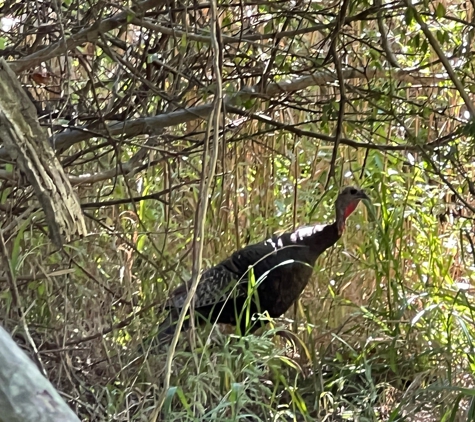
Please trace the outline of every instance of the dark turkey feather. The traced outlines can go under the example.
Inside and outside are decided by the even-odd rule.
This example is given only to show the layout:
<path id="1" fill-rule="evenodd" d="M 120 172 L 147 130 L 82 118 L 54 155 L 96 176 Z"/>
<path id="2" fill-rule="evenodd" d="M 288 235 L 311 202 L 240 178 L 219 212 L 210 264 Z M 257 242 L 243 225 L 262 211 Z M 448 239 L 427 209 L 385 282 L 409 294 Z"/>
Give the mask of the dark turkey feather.
<path id="1" fill-rule="evenodd" d="M 290 233 L 286 233 L 246 247 L 233 253 L 230 257 L 202 273 L 194 298 L 195 313 L 214 322 L 236 324 L 236 319 L 242 309 L 248 296 L 248 285 L 251 267 L 257 290 L 258 304 L 254 298 L 250 304 L 251 313 L 267 311 L 271 317 L 277 317 L 285 313 L 299 296 L 308 283 L 318 256 L 337 241 L 340 237 L 335 223 L 327 226 L 304 227 Z M 171 293 L 167 306 L 170 310 L 169 318 L 159 327 L 159 338 L 173 333 L 176 320 L 187 296 L 189 283 L 180 286 Z"/>

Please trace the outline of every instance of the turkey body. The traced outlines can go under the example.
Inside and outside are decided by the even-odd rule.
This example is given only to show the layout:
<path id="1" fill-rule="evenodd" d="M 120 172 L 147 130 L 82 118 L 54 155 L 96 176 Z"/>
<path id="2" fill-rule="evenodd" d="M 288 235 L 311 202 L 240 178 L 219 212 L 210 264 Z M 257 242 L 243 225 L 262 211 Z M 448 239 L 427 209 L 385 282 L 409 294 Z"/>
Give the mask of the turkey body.
<path id="1" fill-rule="evenodd" d="M 247 301 L 251 314 L 267 312 L 272 317 L 278 317 L 285 313 L 298 298 L 306 286 L 311 276 L 317 258 L 327 249 L 336 243 L 340 236 L 336 223 L 324 226 L 318 225 L 300 228 L 293 232 L 276 235 L 265 241 L 250 245 L 236 252 L 215 266 L 202 273 L 194 299 L 195 315 L 209 321 L 236 325 L 239 320 L 238 316 L 245 307 Z M 159 339 L 161 333 L 169 335 L 174 332 L 174 324 L 186 298 L 189 285 L 185 284 L 174 290 L 167 305 L 170 310 L 169 316 L 159 329 Z M 249 295 L 249 283 L 253 278 L 255 291 Z M 244 333 L 245 318 L 241 318 L 241 332 Z M 250 266 L 254 277 L 251 277 Z"/>

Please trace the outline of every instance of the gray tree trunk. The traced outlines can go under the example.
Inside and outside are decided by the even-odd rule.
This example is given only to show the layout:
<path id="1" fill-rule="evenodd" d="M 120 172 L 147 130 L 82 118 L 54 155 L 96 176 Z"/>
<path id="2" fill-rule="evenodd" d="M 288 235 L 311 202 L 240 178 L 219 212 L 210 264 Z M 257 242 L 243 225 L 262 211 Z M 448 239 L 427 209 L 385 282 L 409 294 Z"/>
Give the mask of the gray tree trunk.
<path id="1" fill-rule="evenodd" d="M 64 401 L 52 385 L 40 372 L 37 367 L 16 344 L 5 330 L 0 326 L 0 422 L 79 422 L 78 418 Z"/>

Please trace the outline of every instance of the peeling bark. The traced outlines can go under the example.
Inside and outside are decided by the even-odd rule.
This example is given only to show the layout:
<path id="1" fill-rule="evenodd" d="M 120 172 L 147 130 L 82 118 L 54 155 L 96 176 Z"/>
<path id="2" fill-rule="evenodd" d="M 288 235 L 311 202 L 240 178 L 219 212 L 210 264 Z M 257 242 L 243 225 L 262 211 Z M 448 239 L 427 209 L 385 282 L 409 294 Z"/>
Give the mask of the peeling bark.
<path id="1" fill-rule="evenodd" d="M 0 59 L 0 137 L 10 157 L 24 174 L 31 185 L 38 200 L 45 213 L 51 239 L 58 248 L 62 247 L 64 240 L 69 241 L 76 235 L 82 236 L 86 234 L 85 224 L 79 201 L 62 167 L 57 159 L 46 135 L 37 121 L 36 110 L 14 74 L 4 59 Z"/>

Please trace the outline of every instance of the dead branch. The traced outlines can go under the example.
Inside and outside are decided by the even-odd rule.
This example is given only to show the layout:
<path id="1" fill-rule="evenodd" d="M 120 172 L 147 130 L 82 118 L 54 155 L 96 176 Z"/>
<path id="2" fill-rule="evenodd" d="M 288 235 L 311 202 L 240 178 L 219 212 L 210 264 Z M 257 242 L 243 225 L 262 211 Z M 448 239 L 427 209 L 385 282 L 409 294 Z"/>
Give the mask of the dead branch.
<path id="1" fill-rule="evenodd" d="M 160 7 L 167 2 L 163 0 L 147 0 L 140 3 L 131 10 L 126 10 L 109 19 L 103 21 L 99 21 L 91 27 L 83 30 L 71 36 L 65 40 L 62 39 L 56 43 L 38 51 L 11 64 L 12 71 L 17 74 L 38 65 L 42 62 L 49 60 L 62 54 L 86 42 L 93 42 L 98 39 L 100 35 L 104 33 L 120 27 L 130 22 L 130 18 L 131 14 L 141 14 L 150 9 Z"/>
<path id="2" fill-rule="evenodd" d="M 53 136 L 50 140 L 55 146 L 58 151 L 63 151 L 80 142 L 101 135 L 105 137 L 114 136 L 119 136 L 123 139 L 146 134 L 154 134 L 164 128 L 169 127 L 199 119 L 207 119 L 213 108 L 213 102 L 202 105 L 155 116 L 113 123 L 106 125 L 101 123 L 88 127 L 72 128 Z M 270 98 L 281 94 L 299 91 L 312 86 L 323 86 L 338 81 L 338 75 L 330 71 L 319 71 L 312 74 L 281 83 L 272 83 L 267 86 L 265 92 L 261 92 L 260 85 L 244 89 L 233 95 L 225 98 L 226 107 L 234 106 L 246 98 Z M 347 68 L 342 71 L 343 80 L 354 79 L 369 79 L 380 78 L 385 79 L 389 77 L 399 81 L 415 84 L 428 84 L 436 86 L 440 82 L 447 80 L 445 76 L 430 76 L 416 72 L 411 72 L 403 70 L 385 71 L 374 69 L 357 69 Z M 0 148 L 0 159 L 8 159 L 8 154 L 5 148 Z"/>

